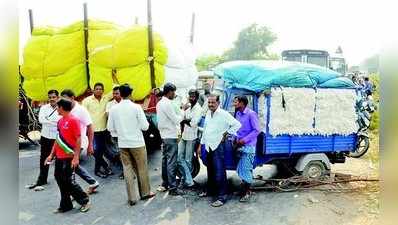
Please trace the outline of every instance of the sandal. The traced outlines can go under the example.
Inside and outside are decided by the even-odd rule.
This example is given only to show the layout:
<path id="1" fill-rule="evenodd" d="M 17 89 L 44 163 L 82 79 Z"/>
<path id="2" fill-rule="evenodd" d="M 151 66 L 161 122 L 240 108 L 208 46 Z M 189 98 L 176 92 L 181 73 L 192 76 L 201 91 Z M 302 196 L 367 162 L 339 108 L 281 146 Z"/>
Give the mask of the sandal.
<path id="1" fill-rule="evenodd" d="M 211 202 L 211 206 L 215 207 L 219 207 L 225 204 L 224 203 L 224 202 L 220 200 L 218 200 L 216 201 L 212 203 Z"/>
<path id="2" fill-rule="evenodd" d="M 199 197 L 208 197 L 208 193 L 206 192 L 201 192 L 200 194 L 199 192 Z"/>
<path id="3" fill-rule="evenodd" d="M 88 211 L 89 211 L 90 207 L 90 203 L 87 203 L 87 204 L 80 206 L 82 207 L 78 210 L 83 213 L 84 213 Z"/>
<path id="4" fill-rule="evenodd" d="M 144 200 L 152 198 L 157 195 L 155 194 L 157 193 L 150 192 L 149 194 L 141 198 L 141 200 Z"/>

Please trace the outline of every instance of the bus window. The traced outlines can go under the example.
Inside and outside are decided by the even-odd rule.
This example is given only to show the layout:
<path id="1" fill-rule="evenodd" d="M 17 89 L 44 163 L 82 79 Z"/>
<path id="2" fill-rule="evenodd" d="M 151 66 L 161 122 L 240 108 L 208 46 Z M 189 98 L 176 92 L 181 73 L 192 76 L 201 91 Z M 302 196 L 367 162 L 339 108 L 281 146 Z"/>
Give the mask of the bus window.
<path id="1" fill-rule="evenodd" d="M 302 62 L 302 57 L 300 56 L 287 56 L 282 58 L 284 59 L 282 60 L 289 61 L 298 62 Z"/>
<path id="2" fill-rule="evenodd" d="M 317 56 L 312 56 L 308 55 L 307 58 L 307 63 L 313 64 L 323 67 L 328 67 L 327 57 Z"/>

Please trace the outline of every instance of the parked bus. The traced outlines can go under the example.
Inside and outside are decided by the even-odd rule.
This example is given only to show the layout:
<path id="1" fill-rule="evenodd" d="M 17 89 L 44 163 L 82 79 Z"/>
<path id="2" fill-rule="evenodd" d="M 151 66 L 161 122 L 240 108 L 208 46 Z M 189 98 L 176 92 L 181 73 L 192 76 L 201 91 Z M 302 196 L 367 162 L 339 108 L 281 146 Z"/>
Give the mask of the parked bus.
<path id="1" fill-rule="evenodd" d="M 319 50 L 299 49 L 301 50 L 284 50 L 282 53 L 282 60 L 285 61 L 290 61 L 306 63 L 314 64 L 323 67 L 329 68 L 329 54 L 327 51 Z"/>

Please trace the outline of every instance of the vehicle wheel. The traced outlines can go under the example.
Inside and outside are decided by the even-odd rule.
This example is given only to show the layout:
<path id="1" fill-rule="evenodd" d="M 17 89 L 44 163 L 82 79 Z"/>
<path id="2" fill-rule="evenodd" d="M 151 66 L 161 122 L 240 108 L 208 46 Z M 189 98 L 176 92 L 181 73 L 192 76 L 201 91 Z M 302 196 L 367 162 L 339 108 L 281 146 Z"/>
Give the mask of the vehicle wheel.
<path id="1" fill-rule="evenodd" d="M 194 156 L 192 160 L 192 165 L 191 174 L 192 178 L 195 178 L 198 174 L 200 170 L 200 163 L 198 157 Z M 181 174 L 179 169 L 178 168 L 176 174 L 178 178 L 181 178 Z"/>
<path id="2" fill-rule="evenodd" d="M 328 171 L 325 166 L 321 161 L 310 161 L 305 167 L 302 173 L 303 176 L 307 178 L 316 179 L 320 178 L 327 174 Z"/>
<path id="3" fill-rule="evenodd" d="M 369 138 L 365 136 L 359 136 L 357 141 L 355 150 L 354 152 L 350 152 L 349 156 L 354 158 L 358 158 L 362 156 L 368 151 L 370 143 L 369 140 Z"/>

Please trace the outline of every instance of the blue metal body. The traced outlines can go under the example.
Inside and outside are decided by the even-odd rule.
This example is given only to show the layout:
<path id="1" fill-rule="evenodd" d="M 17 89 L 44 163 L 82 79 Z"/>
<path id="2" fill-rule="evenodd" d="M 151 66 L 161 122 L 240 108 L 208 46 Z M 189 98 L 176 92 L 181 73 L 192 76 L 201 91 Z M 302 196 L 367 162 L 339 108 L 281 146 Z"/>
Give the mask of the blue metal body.
<path id="1" fill-rule="evenodd" d="M 338 135 L 327 136 L 317 135 L 282 135 L 274 137 L 269 134 L 270 110 L 270 94 L 265 99 L 265 127 L 258 137 L 254 167 L 269 163 L 271 163 L 276 160 L 295 160 L 304 154 L 315 153 L 325 153 L 328 155 L 332 155 L 336 153 L 347 153 L 354 150 L 357 137 L 356 133 L 348 136 Z M 231 109 L 234 97 L 238 95 L 247 95 L 250 101 L 248 106 L 258 113 L 259 101 L 258 95 L 256 93 L 240 89 L 225 89 L 224 94 L 222 108 L 231 111 Z M 232 147 L 232 138 L 230 138 L 224 143 L 223 143 L 225 151 L 225 162 L 227 170 L 235 170 L 238 162 L 238 159 Z M 201 146 L 201 157 L 202 161 L 206 166 L 206 156 L 207 152 L 204 146 Z M 202 125 L 204 121 L 202 120 Z"/>

